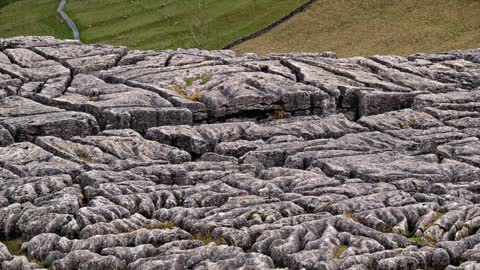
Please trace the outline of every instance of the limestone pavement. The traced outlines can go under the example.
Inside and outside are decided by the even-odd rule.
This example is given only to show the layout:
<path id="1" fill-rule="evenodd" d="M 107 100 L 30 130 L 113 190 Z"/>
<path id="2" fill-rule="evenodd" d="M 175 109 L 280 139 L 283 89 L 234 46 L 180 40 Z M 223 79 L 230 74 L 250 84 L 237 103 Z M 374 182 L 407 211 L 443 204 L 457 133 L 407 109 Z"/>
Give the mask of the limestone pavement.
<path id="1" fill-rule="evenodd" d="M 232 51 L 175 50 L 169 51 L 133 51 L 123 47 L 104 45 L 86 45 L 74 40 L 59 40 L 49 37 L 19 37 L 0 40 L 0 188 L 0 269 L 34 269 L 50 267 L 57 270 L 90 269 L 323 269 L 327 270 L 396 269 L 480 269 L 480 50 L 472 50 L 412 55 L 408 57 L 388 56 L 337 58 L 334 53 L 302 53 L 236 56 Z M 23 244 L 17 253 L 6 247 L 9 240 L 22 238 Z"/>

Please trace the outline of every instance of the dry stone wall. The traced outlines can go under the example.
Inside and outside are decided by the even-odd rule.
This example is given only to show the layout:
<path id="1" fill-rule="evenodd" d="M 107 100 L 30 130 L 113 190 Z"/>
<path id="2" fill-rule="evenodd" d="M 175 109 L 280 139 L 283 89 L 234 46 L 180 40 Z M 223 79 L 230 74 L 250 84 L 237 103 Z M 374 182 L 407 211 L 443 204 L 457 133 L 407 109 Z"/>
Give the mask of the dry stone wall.
<path id="1" fill-rule="evenodd" d="M 259 30 L 255 32 L 248 35 L 242 37 L 230 43 L 223 47 L 223 49 L 230 49 L 249 40 L 253 39 L 262 35 L 270 31 L 284 22 L 296 15 L 304 11 L 317 1 L 318 0 L 309 0 L 289 13 L 270 24 Z"/>
<path id="2" fill-rule="evenodd" d="M 275 54 L 259 57 L 253 54 L 237 56 L 231 51 L 178 50 L 172 51 L 131 51 L 124 47 L 82 44 L 77 41 L 40 37 L 0 38 L 0 180 L 0 269 L 36 269 L 47 266 L 57 270 L 90 269 L 324 269 L 328 270 L 355 269 L 480 269 L 480 50 L 397 56 L 358 57 L 339 59 L 332 53 Z M 18 252 L 6 246 L 13 239 L 24 242 Z"/>

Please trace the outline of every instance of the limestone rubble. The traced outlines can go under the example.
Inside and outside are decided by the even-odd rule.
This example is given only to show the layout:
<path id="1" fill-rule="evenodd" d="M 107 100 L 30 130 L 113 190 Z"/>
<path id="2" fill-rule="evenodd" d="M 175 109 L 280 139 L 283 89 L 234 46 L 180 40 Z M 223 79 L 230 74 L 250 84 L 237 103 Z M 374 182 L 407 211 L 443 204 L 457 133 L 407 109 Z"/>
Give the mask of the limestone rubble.
<path id="1" fill-rule="evenodd" d="M 19 37 L 0 40 L 0 203 L 0 269 L 34 269 L 50 267 L 55 270 L 154 269 L 320 269 L 324 270 L 401 269 L 480 269 L 480 49 L 414 55 L 337 58 L 334 53 L 302 53 L 236 56 L 232 51 L 176 50 L 166 51 L 137 51 L 110 45 L 84 45 L 74 40 L 59 40 L 49 37 Z M 15 252 L 2 243 L 20 238 L 24 241 L 20 251 Z"/>

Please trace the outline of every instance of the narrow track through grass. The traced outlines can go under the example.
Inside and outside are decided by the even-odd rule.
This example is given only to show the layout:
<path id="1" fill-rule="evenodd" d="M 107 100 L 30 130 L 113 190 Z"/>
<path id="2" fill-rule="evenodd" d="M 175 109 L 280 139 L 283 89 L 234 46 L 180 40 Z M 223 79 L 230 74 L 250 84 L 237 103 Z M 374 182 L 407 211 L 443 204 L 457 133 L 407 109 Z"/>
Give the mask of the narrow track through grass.
<path id="1" fill-rule="evenodd" d="M 0 37 L 7 37 L 27 35 L 47 35 L 54 36 L 58 38 L 73 38 L 73 35 L 71 31 L 56 11 L 59 1 L 57 0 L 0 0 Z"/>

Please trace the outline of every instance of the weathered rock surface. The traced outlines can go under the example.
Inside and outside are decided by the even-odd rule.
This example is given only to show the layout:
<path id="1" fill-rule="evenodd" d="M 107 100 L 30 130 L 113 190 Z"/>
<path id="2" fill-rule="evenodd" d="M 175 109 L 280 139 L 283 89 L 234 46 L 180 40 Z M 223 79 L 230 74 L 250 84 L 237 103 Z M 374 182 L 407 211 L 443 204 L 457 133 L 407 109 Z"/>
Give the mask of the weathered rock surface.
<path id="1" fill-rule="evenodd" d="M 236 55 L 230 51 L 178 50 L 172 51 L 130 51 L 124 47 L 104 45 L 83 45 L 77 41 L 59 40 L 49 37 L 19 37 L 0 40 L 0 239 L 0 269 L 37 269 L 48 267 L 57 270 L 84 269 L 93 270 L 116 269 L 322 269 L 479 269 L 480 260 L 480 50 L 473 50 L 413 55 L 408 57 L 380 56 L 338 59 L 333 53 L 308 54 Z M 24 243 L 14 251 L 12 243 Z"/>

